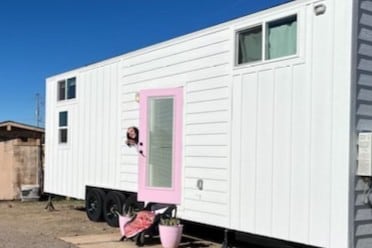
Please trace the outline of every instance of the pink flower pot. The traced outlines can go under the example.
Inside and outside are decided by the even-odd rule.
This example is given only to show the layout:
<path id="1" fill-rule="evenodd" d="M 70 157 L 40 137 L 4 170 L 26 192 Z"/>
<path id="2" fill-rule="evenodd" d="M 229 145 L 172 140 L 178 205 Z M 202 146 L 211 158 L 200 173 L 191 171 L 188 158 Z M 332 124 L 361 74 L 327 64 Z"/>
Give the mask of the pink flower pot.
<path id="1" fill-rule="evenodd" d="M 122 236 L 126 235 L 125 234 L 124 229 L 124 227 L 128 221 L 129 222 L 132 218 L 133 217 L 123 216 L 119 215 L 119 227 L 121 235 Z"/>
<path id="2" fill-rule="evenodd" d="M 159 225 L 159 231 L 161 243 L 164 248 L 177 248 L 179 245 L 182 237 L 183 225 L 181 224 L 173 226 Z"/>

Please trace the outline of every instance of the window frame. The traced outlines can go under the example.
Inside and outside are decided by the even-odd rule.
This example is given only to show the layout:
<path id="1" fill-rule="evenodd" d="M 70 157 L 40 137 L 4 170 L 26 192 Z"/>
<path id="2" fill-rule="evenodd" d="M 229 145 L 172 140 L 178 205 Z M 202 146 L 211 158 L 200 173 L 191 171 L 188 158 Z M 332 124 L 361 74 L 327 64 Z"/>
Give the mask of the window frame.
<path id="1" fill-rule="evenodd" d="M 58 114 L 58 142 L 60 145 L 64 145 L 68 144 L 68 139 L 69 141 L 68 134 L 68 111 L 64 110 L 66 111 L 59 111 Z M 66 113 L 66 117 L 65 123 L 61 123 L 61 114 L 64 114 L 62 113 Z M 64 135 L 65 139 L 66 140 L 62 140 L 62 132 L 66 132 L 65 137 Z"/>
<path id="2" fill-rule="evenodd" d="M 59 80 L 57 83 L 57 91 L 58 89 L 57 96 L 58 98 L 57 99 L 58 101 L 62 101 L 66 99 L 66 80 Z"/>
<path id="3" fill-rule="evenodd" d="M 236 36 L 236 58 L 235 60 L 237 65 L 246 64 L 256 63 L 262 61 L 263 51 L 263 35 L 262 35 L 264 31 L 262 22 L 261 24 L 260 22 L 259 24 L 250 26 L 241 30 L 237 31 Z M 260 43 L 261 52 L 260 59 L 255 60 L 248 62 L 239 63 L 240 59 L 240 36 L 241 34 L 256 30 L 259 29 L 261 33 L 261 45 Z"/>
<path id="4" fill-rule="evenodd" d="M 299 25 L 300 13 L 298 12 L 292 12 L 285 15 L 281 15 L 271 19 L 266 19 L 262 21 L 253 23 L 249 25 L 242 26 L 242 27 L 235 30 L 234 35 L 235 33 L 234 52 L 234 59 L 233 59 L 235 67 L 249 66 L 254 65 L 261 64 L 278 61 L 285 60 L 298 57 L 300 53 L 300 23 Z M 297 24 L 296 27 L 296 36 L 295 34 L 296 42 L 296 52 L 293 54 L 278 57 L 271 59 L 266 57 L 268 53 L 267 50 L 269 46 L 268 41 L 268 31 L 269 24 L 282 21 L 280 20 L 286 20 L 295 19 Z M 261 58 L 262 59 L 250 62 L 239 63 L 239 56 L 240 50 L 239 38 L 240 34 L 248 31 L 257 27 L 261 27 L 262 33 L 261 42 L 262 40 L 261 49 Z"/>
<path id="5" fill-rule="evenodd" d="M 273 60 L 277 59 L 286 58 L 292 56 L 294 56 L 298 54 L 298 25 L 296 25 L 296 33 L 295 38 L 296 40 L 295 45 L 296 51 L 295 53 L 277 57 L 273 58 L 269 58 L 270 52 L 269 54 L 270 44 L 269 39 L 270 25 L 277 23 L 290 23 L 287 21 L 291 21 L 295 20 L 296 24 L 298 23 L 298 14 L 291 14 L 293 15 L 289 15 L 276 19 L 275 19 L 265 22 L 265 40 L 264 47 L 265 45 L 264 51 L 265 61 Z"/>
<path id="6" fill-rule="evenodd" d="M 70 77 L 60 80 L 57 81 L 57 101 L 59 102 L 66 101 L 74 99 L 76 99 L 76 92 L 77 80 L 76 76 L 72 76 L 74 77 Z M 73 82 L 72 86 L 68 83 Z M 73 92 L 72 97 L 70 97 L 71 93 L 72 92 Z M 61 87 L 61 85 L 64 85 L 64 87 Z M 63 96 L 63 97 L 60 96 L 64 95 Z"/>
<path id="7" fill-rule="evenodd" d="M 66 82 L 66 100 L 75 99 L 76 97 L 76 77 L 73 77 L 69 78 L 65 80 Z M 73 91 L 73 96 L 69 96 L 72 94 Z M 71 88 L 71 84 L 73 82 L 72 86 Z"/>

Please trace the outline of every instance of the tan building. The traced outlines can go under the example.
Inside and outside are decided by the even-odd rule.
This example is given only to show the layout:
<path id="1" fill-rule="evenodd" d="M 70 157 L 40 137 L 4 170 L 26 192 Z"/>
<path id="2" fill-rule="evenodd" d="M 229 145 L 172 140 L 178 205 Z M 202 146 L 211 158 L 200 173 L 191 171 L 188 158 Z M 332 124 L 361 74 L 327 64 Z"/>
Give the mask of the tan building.
<path id="1" fill-rule="evenodd" d="M 44 129 L 28 125 L 10 121 L 3 122 L 0 122 L 0 200 L 11 200 L 23 198 L 22 195 L 25 196 L 30 192 L 27 192 L 28 189 L 34 191 L 42 187 L 43 164 L 42 159 L 43 156 L 42 147 L 44 136 Z M 37 194 L 39 192 L 32 192 Z"/>

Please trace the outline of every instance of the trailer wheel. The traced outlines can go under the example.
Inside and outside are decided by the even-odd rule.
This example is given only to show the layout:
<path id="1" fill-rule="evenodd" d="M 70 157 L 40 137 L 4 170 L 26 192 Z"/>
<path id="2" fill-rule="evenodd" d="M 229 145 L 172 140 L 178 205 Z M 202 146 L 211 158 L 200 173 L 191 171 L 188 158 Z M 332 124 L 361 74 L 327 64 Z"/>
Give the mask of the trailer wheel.
<path id="1" fill-rule="evenodd" d="M 91 221 L 95 221 L 96 222 L 102 220 L 103 205 L 105 194 L 103 190 L 99 189 L 92 188 L 87 190 L 85 204 L 87 216 Z"/>
<path id="2" fill-rule="evenodd" d="M 122 214 L 122 208 L 124 201 L 125 203 L 125 199 L 124 195 L 119 192 L 114 191 L 110 191 L 106 196 L 104 202 L 104 207 L 103 209 L 104 217 L 108 225 L 114 227 L 119 227 L 118 214 Z"/>
<path id="3" fill-rule="evenodd" d="M 130 209 L 135 212 L 137 212 L 143 209 L 144 207 L 144 202 L 138 202 L 136 194 L 131 194 L 126 200 L 124 205 L 123 206 L 123 212 L 127 213 L 129 209 Z"/>

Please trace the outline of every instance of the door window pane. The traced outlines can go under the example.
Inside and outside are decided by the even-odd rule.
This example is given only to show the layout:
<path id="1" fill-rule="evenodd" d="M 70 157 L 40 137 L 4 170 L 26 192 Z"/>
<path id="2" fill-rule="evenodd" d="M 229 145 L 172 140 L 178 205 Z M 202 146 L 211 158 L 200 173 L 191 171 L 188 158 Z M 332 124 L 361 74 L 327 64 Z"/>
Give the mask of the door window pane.
<path id="1" fill-rule="evenodd" d="M 253 28 L 249 29 L 243 31 L 238 34 L 238 64 L 247 63 L 261 60 L 262 58 L 262 26 L 258 26 Z"/>
<path id="2" fill-rule="evenodd" d="M 266 59 L 272 59 L 291 55 L 296 54 L 297 50 L 297 20 L 296 16 L 292 16 L 283 19 L 268 23 L 267 34 L 267 42 L 266 55 Z"/>
<path id="3" fill-rule="evenodd" d="M 149 142 L 147 180 L 147 186 L 154 187 L 172 188 L 173 160 L 173 98 L 150 98 L 148 107 L 149 111 L 148 115 L 149 117 L 148 122 Z"/>

